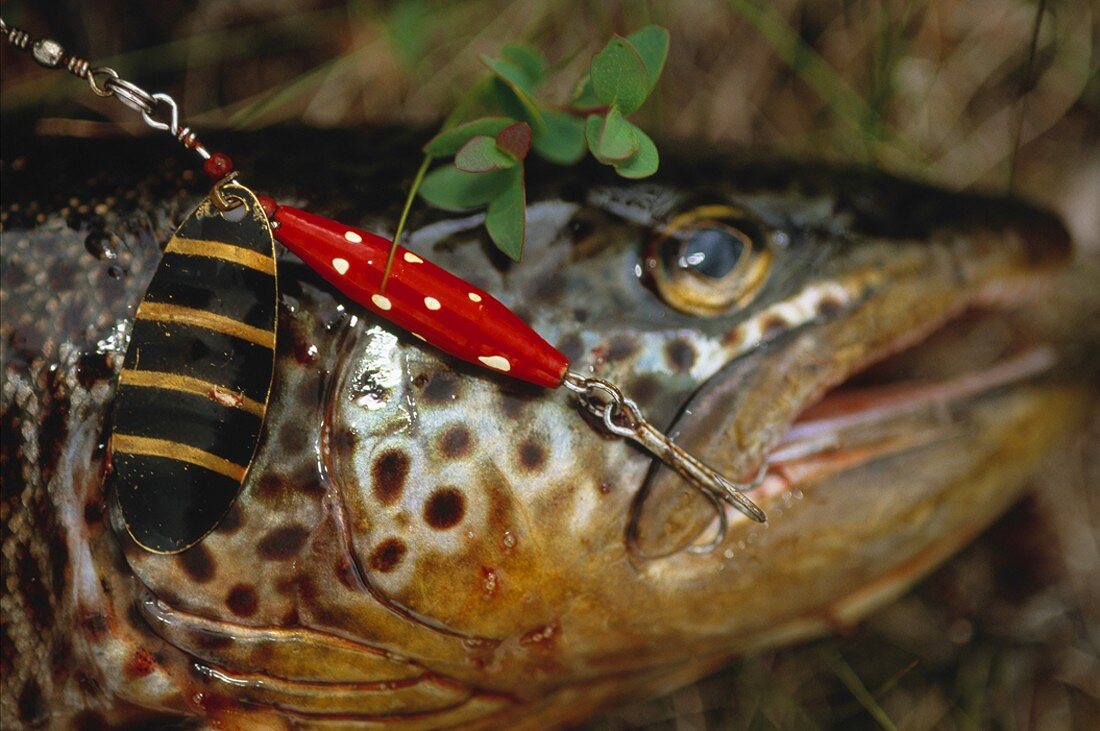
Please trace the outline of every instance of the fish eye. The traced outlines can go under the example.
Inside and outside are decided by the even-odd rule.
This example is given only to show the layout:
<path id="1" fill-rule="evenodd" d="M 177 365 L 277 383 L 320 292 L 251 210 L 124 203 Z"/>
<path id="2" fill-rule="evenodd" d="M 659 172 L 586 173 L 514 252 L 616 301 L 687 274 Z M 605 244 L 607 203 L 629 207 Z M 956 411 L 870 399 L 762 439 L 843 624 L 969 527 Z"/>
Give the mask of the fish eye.
<path id="1" fill-rule="evenodd" d="M 743 306 L 751 300 L 765 280 L 771 263 L 771 252 L 767 245 L 762 227 L 745 212 L 731 206 L 713 205 L 699 207 L 676 216 L 658 231 L 646 261 L 646 267 L 660 296 L 671 306 L 686 313 L 707 316 L 718 315 L 734 305 Z"/>

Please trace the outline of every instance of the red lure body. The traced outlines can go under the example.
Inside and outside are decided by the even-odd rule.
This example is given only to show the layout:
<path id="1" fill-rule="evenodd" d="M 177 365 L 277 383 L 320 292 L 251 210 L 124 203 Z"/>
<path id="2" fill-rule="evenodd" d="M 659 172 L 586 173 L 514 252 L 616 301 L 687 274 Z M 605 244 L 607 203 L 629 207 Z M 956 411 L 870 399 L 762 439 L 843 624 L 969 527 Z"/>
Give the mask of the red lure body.
<path id="1" fill-rule="evenodd" d="M 453 356 L 544 387 L 555 388 L 561 385 L 569 364 L 567 359 L 513 312 L 489 294 L 402 247 L 398 247 L 384 293 L 380 287 L 391 245 L 390 240 L 299 209 L 279 205 L 267 197 L 260 197 L 270 219 L 278 224 L 274 230 L 275 238 L 348 297 L 419 338 Z"/>

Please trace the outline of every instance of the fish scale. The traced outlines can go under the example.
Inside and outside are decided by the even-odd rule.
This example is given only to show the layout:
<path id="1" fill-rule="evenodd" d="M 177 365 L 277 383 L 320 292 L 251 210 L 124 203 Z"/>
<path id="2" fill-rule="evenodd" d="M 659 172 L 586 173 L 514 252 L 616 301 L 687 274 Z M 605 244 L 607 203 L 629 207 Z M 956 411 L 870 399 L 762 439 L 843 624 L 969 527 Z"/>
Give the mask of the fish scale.
<path id="1" fill-rule="evenodd" d="M 283 251 L 276 373 L 264 435 L 236 506 L 208 538 L 179 556 L 152 555 L 130 543 L 103 490 L 103 433 L 134 310 L 166 240 L 194 201 L 184 181 L 144 167 L 163 154 L 117 156 L 111 141 L 20 141 L 21 170 L 4 169 L 4 289 L 4 709 L 24 723 L 121 722 L 197 716 L 212 724 L 383 725 L 406 729 L 450 725 L 542 726 L 577 722 L 618 700 L 687 683 L 736 654 L 851 622 L 941 560 L 1010 503 L 1027 471 L 1072 421 L 1074 390 L 1057 385 L 1006 388 L 958 408 L 968 442 L 952 452 L 940 442 L 791 486 L 769 474 L 769 528 L 732 522 L 725 544 L 705 554 L 679 550 L 651 559 L 641 550 L 703 540 L 712 508 L 652 465 L 649 457 L 579 419 L 567 395 L 525 387 L 451 360 L 351 304 Z M 410 248 L 492 293 L 590 373 L 622 381 L 645 398 L 646 413 L 731 467 L 781 438 L 792 419 L 852 363 L 948 314 L 992 281 L 1011 292 L 1014 279 L 1052 267 L 1057 256 L 1039 257 L 1024 223 L 1039 221 L 1046 250 L 1066 248 L 1059 226 L 1015 205 L 952 196 L 888 179 L 794 167 L 779 173 L 721 166 L 716 159 L 668 163 L 655 185 L 606 184 L 598 170 L 531 175 L 530 216 L 526 261 L 494 266 L 473 221 L 426 211 L 412 225 Z M 705 172 L 709 187 L 788 236 L 753 301 L 714 317 L 676 310 L 638 270 L 661 239 L 661 222 L 696 205 L 695 182 Z M 395 137 L 313 132 L 309 144 L 282 145 L 277 133 L 232 140 L 252 185 L 285 201 L 292 185 L 262 153 L 275 145 L 290 157 L 338 150 L 344 159 L 374 160 L 379 148 L 402 154 Z M 346 171 L 356 184 L 334 189 L 310 165 L 301 168 L 312 210 L 379 221 L 401 192 L 365 167 Z M 889 234 L 873 230 L 867 194 L 856 211 L 828 191 L 856 189 L 890 199 L 922 197 L 941 204 L 942 221 L 907 221 L 894 205 Z M 87 237 L 105 232 L 118 240 L 117 258 L 98 259 L 84 248 Z M 54 202 L 42 196 L 62 169 L 68 181 L 96 180 Z M 47 625 L 30 615 L 43 602 L 54 610 Z M 350 190 L 379 190 L 366 202 Z M 782 501 L 787 488 L 806 497 Z"/>

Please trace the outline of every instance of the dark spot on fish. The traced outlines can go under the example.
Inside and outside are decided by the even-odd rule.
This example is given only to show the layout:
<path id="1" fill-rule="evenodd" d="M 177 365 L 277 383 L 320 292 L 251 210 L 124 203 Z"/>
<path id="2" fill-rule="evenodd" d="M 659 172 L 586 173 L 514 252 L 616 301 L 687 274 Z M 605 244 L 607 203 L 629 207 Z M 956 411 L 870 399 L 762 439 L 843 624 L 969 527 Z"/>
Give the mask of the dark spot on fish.
<path id="1" fill-rule="evenodd" d="M 624 360 L 632 356 L 637 351 L 637 342 L 636 338 L 624 335 L 617 335 L 611 339 L 606 350 L 605 356 L 608 361 L 619 361 Z"/>
<path id="2" fill-rule="evenodd" d="M 84 632 L 92 642 L 96 642 L 102 639 L 108 631 L 108 624 L 105 616 L 99 612 L 91 612 L 86 609 L 78 613 L 83 617 L 80 624 Z"/>
<path id="3" fill-rule="evenodd" d="M 48 415 L 42 422 L 38 438 L 41 483 L 46 486 L 52 481 L 61 455 L 61 451 L 67 440 L 68 430 L 69 401 L 65 397 L 67 390 L 64 385 L 64 377 L 60 369 L 48 374 L 45 387 L 46 392 L 56 399 L 50 406 Z M 40 530 L 45 526 L 39 526 Z"/>
<path id="4" fill-rule="evenodd" d="M 25 725 L 38 726 L 44 724 L 46 720 L 46 708 L 40 685 L 35 678 L 31 676 L 24 684 L 17 700 L 19 718 Z"/>
<path id="5" fill-rule="evenodd" d="M 692 344 L 681 338 L 677 338 L 668 342 L 665 346 L 665 352 L 666 358 L 671 368 L 679 372 L 688 372 L 693 366 L 696 359 L 696 352 Z"/>
<path id="6" fill-rule="evenodd" d="M 68 677 L 72 667 L 73 656 L 72 645 L 67 636 L 55 636 L 50 651 L 50 662 L 51 670 L 55 684 Z"/>
<path id="7" fill-rule="evenodd" d="M 104 509 L 102 503 L 98 500 L 92 500 L 85 504 L 83 515 L 86 525 L 91 526 L 95 526 L 101 523 L 103 519 Z"/>
<path id="8" fill-rule="evenodd" d="M 349 426 L 338 430 L 334 435 L 332 439 L 331 445 L 339 454 L 346 455 L 350 455 L 358 444 L 359 438 L 357 431 Z"/>
<path id="9" fill-rule="evenodd" d="M 400 498 L 408 472 L 410 464 L 410 458 L 405 452 L 398 449 L 388 449 L 375 460 L 372 467 L 372 489 L 375 497 L 382 505 L 390 505 L 394 503 Z"/>
<path id="10" fill-rule="evenodd" d="M 14 664 L 14 660 L 18 652 L 14 642 L 11 637 L 8 630 L 8 622 L 0 618 L 0 673 L 7 678 Z"/>
<path id="11" fill-rule="evenodd" d="M 23 596 L 25 610 L 32 625 L 41 632 L 45 632 L 51 628 L 53 623 L 53 607 L 50 593 L 45 585 L 37 563 L 24 544 L 17 548 L 16 573 L 19 588 Z"/>
<path id="12" fill-rule="evenodd" d="M 438 442 L 439 451 L 445 458 L 456 459 L 466 455 L 470 452 L 473 440 L 469 430 L 464 425 L 458 424 L 450 427 L 439 437 Z"/>
<path id="13" fill-rule="evenodd" d="M 788 325 L 787 321 L 781 316 L 777 314 L 772 314 L 764 318 L 761 324 L 761 328 L 762 332 L 765 337 L 773 337 L 778 335 L 787 329 Z"/>
<path id="14" fill-rule="evenodd" d="M 368 566 L 373 571 L 381 573 L 388 573 L 394 570 L 406 554 L 407 548 L 404 542 L 397 538 L 389 538 L 377 546 L 368 559 Z"/>
<path id="15" fill-rule="evenodd" d="M 534 298 L 548 303 L 552 303 L 558 301 L 564 293 L 565 283 L 564 277 L 559 272 L 555 272 L 550 275 L 541 279 L 534 289 L 533 294 Z"/>
<path id="16" fill-rule="evenodd" d="M 545 462 L 547 454 L 545 448 L 542 443 L 533 439 L 526 439 L 519 446 L 518 453 L 521 464 L 526 471 L 534 471 L 540 469 Z"/>
<path id="17" fill-rule="evenodd" d="M 589 316 L 588 310 L 582 308 L 576 308 L 573 312 L 574 319 L 579 323 L 584 323 L 588 320 Z"/>
<path id="18" fill-rule="evenodd" d="M 239 505 L 235 503 L 229 509 L 216 529 L 217 534 L 230 535 L 235 532 L 242 526 L 243 522 L 242 511 Z"/>
<path id="19" fill-rule="evenodd" d="M 114 370 L 111 366 L 107 354 L 90 351 L 84 353 L 79 357 L 76 367 L 76 374 L 78 381 L 84 389 L 90 390 L 97 384 L 106 382 L 114 377 Z"/>
<path id="20" fill-rule="evenodd" d="M 430 497 L 424 509 L 424 519 L 432 527 L 439 530 L 451 528 L 463 519 L 465 507 L 465 500 L 463 494 L 457 489 L 453 487 L 443 487 L 436 490 Z"/>
<path id="21" fill-rule="evenodd" d="M 79 670 L 74 673 L 74 678 L 80 691 L 86 696 L 90 698 L 97 698 L 102 697 L 103 692 L 98 680 L 82 671 Z"/>
<path id="22" fill-rule="evenodd" d="M 584 350 L 583 340 L 575 333 L 570 333 L 561 339 L 557 344 L 558 350 L 571 362 L 575 361 L 580 358 Z"/>
<path id="23" fill-rule="evenodd" d="M 286 454 L 301 454 L 307 449 L 308 443 L 308 436 L 301 423 L 295 420 L 290 420 L 283 424 L 279 431 L 279 448 Z"/>
<path id="24" fill-rule="evenodd" d="M 460 383 L 458 378 L 455 374 L 445 371 L 436 371 L 429 376 L 429 380 L 423 389 L 423 398 L 427 403 L 438 404 L 449 403 L 458 397 L 460 393 Z"/>
<path id="25" fill-rule="evenodd" d="M 723 344 L 727 347 L 735 347 L 743 341 L 744 337 L 744 332 L 741 326 L 737 326 L 727 332 L 723 337 Z"/>
<path id="26" fill-rule="evenodd" d="M 257 547 L 257 553 L 262 559 L 278 561 L 287 560 L 297 555 L 308 538 L 310 533 L 309 529 L 301 525 L 292 525 L 275 529 L 268 533 L 260 542 Z"/>
<path id="27" fill-rule="evenodd" d="M 275 473 L 265 473 L 258 480 L 255 487 L 256 497 L 263 502 L 268 503 L 280 502 L 284 499 L 288 489 L 285 478 Z"/>
<path id="28" fill-rule="evenodd" d="M 258 608 L 258 597 L 255 590 L 252 586 L 245 584 L 238 584 L 231 588 L 226 598 L 226 607 L 237 616 L 245 617 L 249 617 L 255 614 Z"/>
<path id="29" fill-rule="evenodd" d="M 656 379 L 653 375 L 645 374 L 637 377 L 631 380 L 627 388 L 627 394 L 640 405 L 644 407 L 651 404 L 657 392 L 658 384 Z"/>
<path id="30" fill-rule="evenodd" d="M 842 309 L 843 304 L 836 296 L 827 295 L 822 297 L 818 304 L 817 309 L 819 315 L 827 317 L 835 314 Z"/>
<path id="31" fill-rule="evenodd" d="M 212 556 L 207 548 L 200 543 L 179 554 L 177 560 L 180 566 L 191 580 L 200 584 L 205 583 L 213 579 L 215 572 L 215 563 Z"/>

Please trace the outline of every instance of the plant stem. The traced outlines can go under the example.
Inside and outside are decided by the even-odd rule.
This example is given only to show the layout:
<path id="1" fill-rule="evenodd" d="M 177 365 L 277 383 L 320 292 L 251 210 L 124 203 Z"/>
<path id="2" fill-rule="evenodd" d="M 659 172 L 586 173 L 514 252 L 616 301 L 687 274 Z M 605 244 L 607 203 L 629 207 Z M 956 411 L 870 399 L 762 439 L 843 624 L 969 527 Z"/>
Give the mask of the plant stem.
<path id="1" fill-rule="evenodd" d="M 382 279 L 380 290 L 384 292 L 385 286 L 389 277 L 396 252 L 399 245 L 400 238 L 404 230 L 411 207 L 431 162 L 435 158 L 426 154 L 411 185 L 400 217 L 395 232 Z"/>

